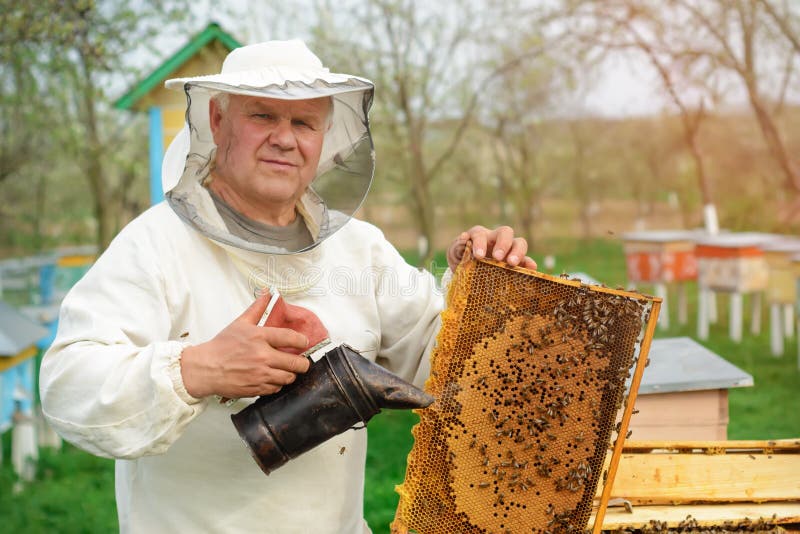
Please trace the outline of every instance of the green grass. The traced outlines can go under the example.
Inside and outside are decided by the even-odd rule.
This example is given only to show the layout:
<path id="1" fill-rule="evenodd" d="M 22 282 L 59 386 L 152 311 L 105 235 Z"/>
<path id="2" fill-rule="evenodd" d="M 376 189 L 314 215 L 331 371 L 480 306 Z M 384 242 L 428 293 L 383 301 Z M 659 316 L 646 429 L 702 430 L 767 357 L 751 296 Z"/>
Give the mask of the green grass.
<path id="1" fill-rule="evenodd" d="M 31 534 L 68 533 L 109 533 L 118 532 L 114 490 L 114 468 L 113 461 L 92 456 L 67 445 L 60 453 L 47 448 L 41 451 L 35 482 L 20 485 L 11 470 L 10 462 L 5 462 L 0 471 L 0 531 Z M 3 435 L 4 459 L 10 458 L 9 451 L 10 431 Z M 15 486 L 21 491 L 15 492 Z"/>
<path id="2" fill-rule="evenodd" d="M 0 532 L 117 532 L 113 487 L 113 463 L 67 447 L 62 453 L 43 452 L 36 480 L 16 495 L 12 491 L 15 481 L 7 461 L 0 469 Z M 797 368 L 797 341 L 789 341 L 782 359 L 769 355 L 768 327 L 766 310 L 762 311 L 763 322 L 761 335 L 752 336 L 746 323 L 744 338 L 740 344 L 731 342 L 727 335 L 727 301 L 722 296 L 718 302 L 719 321 L 711 326 L 710 339 L 703 345 L 754 376 L 755 387 L 732 389 L 729 394 L 729 439 L 772 439 L 800 437 L 800 373 Z M 393 488 L 403 480 L 407 455 L 412 446 L 411 427 L 418 419 L 413 413 L 386 411 L 370 421 L 365 497 L 365 515 L 375 534 L 387 534 L 398 500 Z M 613 240 L 597 240 L 581 243 L 553 243 L 547 252 L 555 255 L 556 263 L 552 273 L 583 271 L 609 286 L 625 285 L 625 269 L 621 243 Z M 690 288 L 690 315 L 688 326 L 679 326 L 673 309 L 670 330 L 657 330 L 656 337 L 695 336 L 694 288 Z M 8 431 L 4 436 L 4 458 L 9 458 Z M 534 251 L 534 257 L 542 265 L 543 252 Z M 436 265 L 444 265 L 443 256 L 438 255 Z"/>

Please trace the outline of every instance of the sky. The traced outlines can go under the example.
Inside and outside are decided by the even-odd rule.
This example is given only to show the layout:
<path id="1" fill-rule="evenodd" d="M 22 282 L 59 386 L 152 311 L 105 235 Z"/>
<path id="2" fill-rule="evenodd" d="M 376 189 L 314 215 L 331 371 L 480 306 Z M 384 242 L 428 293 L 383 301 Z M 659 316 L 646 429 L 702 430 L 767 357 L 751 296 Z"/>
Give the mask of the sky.
<path id="1" fill-rule="evenodd" d="M 149 63 L 153 68 L 185 43 L 191 34 L 201 29 L 212 20 L 220 23 L 223 28 L 244 43 L 270 38 L 286 39 L 307 37 L 308 30 L 300 15 L 304 9 L 311 9 L 311 0 L 281 0 L 286 7 L 287 17 L 281 20 L 269 20 L 265 4 L 240 0 L 197 0 L 192 6 L 195 26 L 184 35 L 165 35 L 157 48 L 165 53 L 163 58 L 138 58 L 139 66 L 146 71 Z M 654 70 L 644 58 L 628 58 L 624 60 L 618 58 L 606 61 L 598 71 L 598 75 L 590 89 L 584 93 L 572 114 L 583 114 L 619 117 L 657 114 L 664 110 L 675 111 L 662 88 Z M 734 79 L 730 86 L 734 88 L 728 97 L 734 106 L 747 106 L 745 95 L 738 89 L 740 83 Z M 800 95 L 795 95 L 794 101 L 800 101 Z"/>

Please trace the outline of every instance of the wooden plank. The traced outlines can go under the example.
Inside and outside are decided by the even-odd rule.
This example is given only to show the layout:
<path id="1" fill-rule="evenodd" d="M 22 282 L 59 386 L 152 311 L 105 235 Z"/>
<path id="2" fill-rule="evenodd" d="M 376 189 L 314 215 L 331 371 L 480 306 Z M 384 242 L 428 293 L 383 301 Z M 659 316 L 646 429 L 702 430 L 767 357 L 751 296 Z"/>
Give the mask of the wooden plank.
<path id="1" fill-rule="evenodd" d="M 32 357 L 36 356 L 37 352 L 36 346 L 31 346 L 12 357 L 0 357 L 0 372 L 7 370 Z"/>
<path id="2" fill-rule="evenodd" d="M 652 440 L 626 440 L 624 452 L 660 450 L 699 450 L 736 452 L 738 448 L 745 452 L 749 450 L 800 451 L 800 437 L 791 439 L 769 440 L 739 440 L 711 441 L 685 440 L 681 441 L 669 440 L 656 441 Z"/>
<path id="3" fill-rule="evenodd" d="M 727 427 L 729 419 L 727 389 L 706 389 L 704 390 L 645 394 L 640 391 L 635 408 L 640 412 L 631 419 L 632 437 L 638 440 L 665 440 L 669 439 L 706 440 L 725 440 L 727 436 Z"/>
<path id="4" fill-rule="evenodd" d="M 677 503 L 795 500 L 800 499 L 800 454 L 701 454 L 645 453 L 636 454 L 624 453 L 620 461 L 618 472 L 613 481 L 611 497 L 620 497 L 639 504 L 662 504 Z"/>
<path id="5" fill-rule="evenodd" d="M 670 528 L 676 527 L 689 516 L 695 519 L 700 526 L 721 526 L 727 521 L 738 523 L 748 520 L 753 521 L 762 520 L 772 522 L 776 524 L 789 524 L 800 523 L 800 501 L 780 503 L 759 503 L 721 504 L 665 506 L 634 506 L 631 513 L 627 512 L 624 507 L 611 507 L 607 508 L 602 528 L 606 530 L 625 528 L 629 529 L 640 528 L 646 525 L 652 520 L 666 522 Z"/>

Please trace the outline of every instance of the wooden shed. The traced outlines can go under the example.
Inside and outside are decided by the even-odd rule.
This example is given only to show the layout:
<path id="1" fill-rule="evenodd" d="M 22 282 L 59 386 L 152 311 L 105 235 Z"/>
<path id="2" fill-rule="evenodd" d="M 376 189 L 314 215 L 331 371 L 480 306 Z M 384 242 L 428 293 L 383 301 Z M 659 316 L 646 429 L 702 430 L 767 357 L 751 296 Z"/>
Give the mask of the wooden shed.
<path id="1" fill-rule="evenodd" d="M 236 39 L 226 32 L 216 23 L 210 23 L 206 28 L 194 36 L 182 47 L 147 76 L 135 84 L 113 104 L 117 109 L 147 112 L 149 119 L 149 156 L 151 205 L 163 201 L 163 193 L 161 183 L 161 167 L 164 151 L 184 124 L 184 114 L 186 106 L 186 96 L 181 92 L 164 89 L 164 82 L 168 79 L 218 73 L 227 54 L 241 45 Z"/>

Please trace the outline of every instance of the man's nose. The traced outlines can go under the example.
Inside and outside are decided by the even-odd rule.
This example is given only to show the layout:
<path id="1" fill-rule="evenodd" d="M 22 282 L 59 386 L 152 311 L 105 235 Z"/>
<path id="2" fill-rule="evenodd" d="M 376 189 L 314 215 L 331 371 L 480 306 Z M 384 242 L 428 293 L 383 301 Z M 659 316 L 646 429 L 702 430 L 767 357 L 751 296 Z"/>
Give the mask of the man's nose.
<path id="1" fill-rule="evenodd" d="M 279 119 L 274 125 L 269 134 L 268 140 L 271 145 L 282 150 L 289 150 L 296 147 L 296 140 L 292 126 L 291 121 L 287 119 Z"/>

